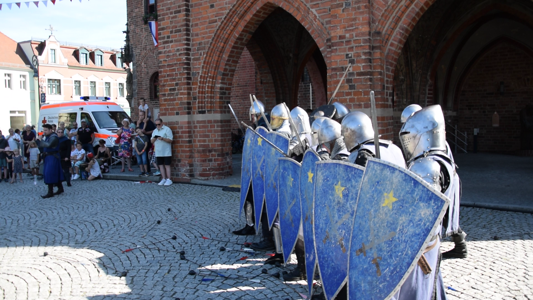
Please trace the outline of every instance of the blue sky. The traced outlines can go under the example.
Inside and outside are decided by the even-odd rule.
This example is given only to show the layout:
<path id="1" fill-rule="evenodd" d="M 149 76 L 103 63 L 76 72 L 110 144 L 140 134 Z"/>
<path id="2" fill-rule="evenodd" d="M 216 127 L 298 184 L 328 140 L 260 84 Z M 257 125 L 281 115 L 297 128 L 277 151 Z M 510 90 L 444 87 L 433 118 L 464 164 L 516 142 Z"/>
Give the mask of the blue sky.
<path id="1" fill-rule="evenodd" d="M 126 0 L 73 0 L 57 0 L 54 6 L 50 0 L 46 8 L 41 0 L 38 8 L 30 1 L 29 9 L 24 2 L 28 1 L 14 0 L 0 0 L 2 7 L 0 11 L 0 31 L 17 42 L 28 40 L 32 38 L 46 38 L 50 35 L 50 31 L 46 30 L 52 24 L 56 39 L 61 42 L 90 45 L 119 49 L 124 45 L 125 34 L 121 33 L 126 29 L 127 15 Z M 10 10 L 5 3 L 22 2 L 20 10 L 14 3 Z"/>

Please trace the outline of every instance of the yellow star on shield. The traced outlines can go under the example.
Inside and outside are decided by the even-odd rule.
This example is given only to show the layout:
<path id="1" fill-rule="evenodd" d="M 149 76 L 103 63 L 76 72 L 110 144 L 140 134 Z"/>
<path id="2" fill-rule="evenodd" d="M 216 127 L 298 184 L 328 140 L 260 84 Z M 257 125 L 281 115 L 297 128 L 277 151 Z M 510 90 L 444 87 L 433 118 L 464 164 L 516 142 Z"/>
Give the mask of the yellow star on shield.
<path id="1" fill-rule="evenodd" d="M 262 146 L 262 141 L 263 139 L 259 137 L 258 136 L 257 142 L 258 140 L 258 145 Z"/>
<path id="2" fill-rule="evenodd" d="M 292 188 L 292 184 L 294 179 L 291 177 L 289 177 L 289 184 Z"/>
<path id="3" fill-rule="evenodd" d="M 313 179 L 312 179 L 314 175 L 310 170 L 307 174 L 308 176 L 308 182 L 313 183 Z"/>
<path id="4" fill-rule="evenodd" d="M 251 140 L 249 137 L 247 141 L 247 146 L 250 146 Z"/>
<path id="5" fill-rule="evenodd" d="M 393 190 L 391 190 L 391 192 L 387 194 L 388 193 L 384 193 L 385 200 L 383 204 L 382 203 L 382 207 L 384 206 L 388 206 L 391 210 L 392 208 L 392 203 L 398 201 L 398 199 L 393 196 Z"/>
<path id="6" fill-rule="evenodd" d="M 343 198 L 342 193 L 345 188 L 346 187 L 342 187 L 340 182 L 340 180 L 336 186 L 335 184 L 335 191 L 337 195 L 341 198 Z"/>

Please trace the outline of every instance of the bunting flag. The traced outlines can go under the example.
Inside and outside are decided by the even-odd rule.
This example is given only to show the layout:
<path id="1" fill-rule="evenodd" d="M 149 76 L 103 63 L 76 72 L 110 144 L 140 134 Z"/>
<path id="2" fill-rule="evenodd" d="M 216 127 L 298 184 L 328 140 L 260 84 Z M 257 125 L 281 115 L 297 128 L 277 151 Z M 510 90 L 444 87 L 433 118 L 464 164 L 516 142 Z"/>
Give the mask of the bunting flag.
<path id="1" fill-rule="evenodd" d="M 48 6 L 48 2 L 51 2 L 54 6 L 58 0 L 42 0 L 38 1 L 32 1 L 16 2 L 4 3 L 0 3 L 0 11 L 4 8 L 6 7 L 11 10 L 13 5 L 15 5 L 19 8 L 23 8 L 21 3 L 25 4 L 27 8 L 30 8 L 30 3 L 33 3 L 38 8 L 39 8 L 39 4 L 43 4 L 45 8 L 46 7 Z M 79 0 L 80 4 L 83 0 Z M 58 1 L 62 1 L 64 0 L 60 0 Z M 72 0 L 69 1 L 72 2 Z M 88 1 L 90 0 L 85 0 Z"/>
<path id="2" fill-rule="evenodd" d="M 153 41 L 155 46 L 157 47 L 158 45 L 158 33 L 157 22 L 155 21 L 149 21 L 149 26 Z"/>

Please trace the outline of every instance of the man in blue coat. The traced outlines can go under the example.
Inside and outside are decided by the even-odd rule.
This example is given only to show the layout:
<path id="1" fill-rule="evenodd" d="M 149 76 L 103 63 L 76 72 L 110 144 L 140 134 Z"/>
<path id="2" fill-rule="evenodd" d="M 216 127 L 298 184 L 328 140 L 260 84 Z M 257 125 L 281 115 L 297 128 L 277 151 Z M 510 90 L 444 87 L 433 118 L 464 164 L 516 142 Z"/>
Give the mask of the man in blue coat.
<path id="1" fill-rule="evenodd" d="M 61 164 L 59 150 L 59 139 L 56 133 L 52 131 L 52 126 L 49 124 L 43 124 L 43 130 L 44 140 L 41 141 L 39 146 L 43 148 L 44 164 L 44 181 L 48 186 L 48 193 L 40 197 L 45 198 L 49 198 L 64 192 L 62 181 L 64 181 L 64 176 Z M 53 187 L 55 184 L 58 188 L 57 192 L 53 193 Z"/>

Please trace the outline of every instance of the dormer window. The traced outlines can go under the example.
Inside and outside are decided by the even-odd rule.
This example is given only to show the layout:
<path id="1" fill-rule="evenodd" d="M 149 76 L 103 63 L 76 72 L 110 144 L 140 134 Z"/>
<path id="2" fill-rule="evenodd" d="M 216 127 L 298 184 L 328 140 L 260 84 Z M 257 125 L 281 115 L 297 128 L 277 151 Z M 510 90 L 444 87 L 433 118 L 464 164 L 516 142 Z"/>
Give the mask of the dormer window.
<path id="1" fill-rule="evenodd" d="M 79 63 L 82 65 L 88 65 L 89 63 L 89 52 L 88 50 L 84 48 L 80 48 L 79 51 Z"/>
<path id="2" fill-rule="evenodd" d="M 103 66 L 103 55 L 99 54 L 97 54 L 96 57 L 96 66 Z"/>
<path id="3" fill-rule="evenodd" d="M 93 62 L 95 65 L 96 66 L 103 66 L 103 57 L 104 53 L 101 50 L 97 49 L 90 53 L 90 57 Z"/>

